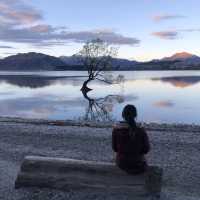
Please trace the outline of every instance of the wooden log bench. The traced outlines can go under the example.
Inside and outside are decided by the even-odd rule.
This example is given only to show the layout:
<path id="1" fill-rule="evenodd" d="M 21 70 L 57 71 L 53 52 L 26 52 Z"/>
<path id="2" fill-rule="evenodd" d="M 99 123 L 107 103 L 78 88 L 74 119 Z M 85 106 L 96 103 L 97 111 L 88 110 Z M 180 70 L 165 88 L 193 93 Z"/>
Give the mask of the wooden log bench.
<path id="1" fill-rule="evenodd" d="M 17 189 L 23 187 L 44 187 L 68 191 L 70 189 L 81 189 L 88 188 L 102 190 L 105 192 L 106 190 L 114 192 L 120 192 L 124 191 L 134 193 L 132 194 L 141 196 L 149 195 L 153 197 L 159 198 L 161 190 L 162 182 L 162 169 L 158 167 L 154 166 L 150 166 L 148 170 L 145 174 L 139 175 L 130 175 L 116 167 L 114 163 L 110 163 L 89 161 L 70 159 L 48 157 L 34 156 L 26 156 L 22 164 L 20 171 L 15 182 L 15 188 Z"/>

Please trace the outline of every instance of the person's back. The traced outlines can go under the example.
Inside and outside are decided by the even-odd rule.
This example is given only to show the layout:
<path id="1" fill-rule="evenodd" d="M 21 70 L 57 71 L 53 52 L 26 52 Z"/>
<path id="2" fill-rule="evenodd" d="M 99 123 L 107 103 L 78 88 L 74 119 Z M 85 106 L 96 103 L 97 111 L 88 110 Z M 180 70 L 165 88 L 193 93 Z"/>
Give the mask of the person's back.
<path id="1" fill-rule="evenodd" d="M 131 173 L 135 174 L 144 172 L 146 170 L 147 166 L 146 159 L 145 161 L 144 155 L 148 153 L 150 149 L 150 147 L 148 137 L 144 129 L 145 128 L 138 127 L 135 122 L 134 118 L 137 114 L 136 113 L 136 109 L 133 105 L 129 105 L 125 107 L 125 108 L 122 115 L 126 122 L 121 122 L 114 125 L 112 135 L 112 146 L 113 150 L 117 153 L 116 158 L 116 162 L 119 167 L 129 173 Z M 135 112 L 133 112 L 134 110 L 135 108 Z M 127 111 L 128 109 L 128 113 L 127 115 Z"/>

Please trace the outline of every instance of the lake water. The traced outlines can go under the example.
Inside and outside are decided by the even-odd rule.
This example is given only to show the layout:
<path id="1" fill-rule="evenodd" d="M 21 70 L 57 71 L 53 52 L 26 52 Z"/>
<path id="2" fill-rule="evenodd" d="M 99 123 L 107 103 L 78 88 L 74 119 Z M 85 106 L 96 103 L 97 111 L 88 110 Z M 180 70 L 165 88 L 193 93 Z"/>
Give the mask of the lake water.
<path id="1" fill-rule="evenodd" d="M 98 81 L 93 81 L 89 83 L 89 87 L 94 89 L 87 94 L 87 98 L 84 97 L 80 89 L 85 79 L 86 72 L 61 72 L 0 72 L 0 116 L 9 116 L 31 118 L 56 119 L 65 119 L 100 120 L 121 120 L 121 111 L 126 104 L 134 104 L 138 109 L 138 121 L 169 123 L 190 123 L 200 124 L 200 71 L 144 71 L 112 72 L 113 77 L 117 77 L 120 74 L 124 76 L 125 80 L 119 84 L 108 84 Z"/>

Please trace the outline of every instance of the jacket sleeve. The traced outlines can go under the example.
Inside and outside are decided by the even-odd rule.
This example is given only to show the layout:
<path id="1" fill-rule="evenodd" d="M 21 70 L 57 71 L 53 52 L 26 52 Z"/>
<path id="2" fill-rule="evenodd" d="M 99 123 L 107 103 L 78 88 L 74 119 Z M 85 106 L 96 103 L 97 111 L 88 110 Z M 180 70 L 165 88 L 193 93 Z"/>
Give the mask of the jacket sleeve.
<path id="1" fill-rule="evenodd" d="M 115 128 L 113 128 L 112 133 L 112 148 L 114 152 L 117 152 L 117 148 L 116 139 L 116 132 Z"/>
<path id="2" fill-rule="evenodd" d="M 143 154 L 147 154 L 150 150 L 150 145 L 148 136 L 145 130 L 146 129 L 142 129 L 143 133 L 143 147 L 142 152 Z"/>

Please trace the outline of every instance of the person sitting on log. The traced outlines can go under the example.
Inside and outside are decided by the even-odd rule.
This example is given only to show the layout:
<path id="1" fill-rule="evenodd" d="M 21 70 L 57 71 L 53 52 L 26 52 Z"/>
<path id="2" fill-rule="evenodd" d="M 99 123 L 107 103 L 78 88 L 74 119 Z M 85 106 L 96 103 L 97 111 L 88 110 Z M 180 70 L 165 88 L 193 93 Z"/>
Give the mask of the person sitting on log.
<path id="1" fill-rule="evenodd" d="M 122 114 L 122 118 L 126 121 L 120 122 L 114 125 L 112 133 L 112 147 L 114 151 L 115 153 L 116 151 L 116 163 L 119 168 L 126 171 L 127 173 L 134 174 L 138 174 L 142 173 L 146 171 L 148 166 L 144 155 L 148 153 L 150 150 L 150 146 L 148 136 L 144 128 L 137 125 L 135 119 L 137 116 L 137 111 L 135 106 L 133 105 L 126 105 L 123 110 Z"/>

